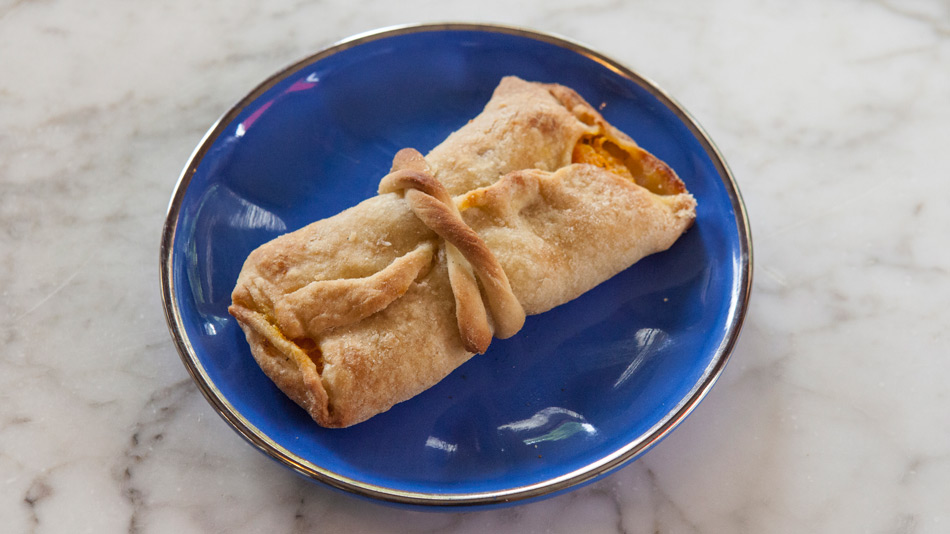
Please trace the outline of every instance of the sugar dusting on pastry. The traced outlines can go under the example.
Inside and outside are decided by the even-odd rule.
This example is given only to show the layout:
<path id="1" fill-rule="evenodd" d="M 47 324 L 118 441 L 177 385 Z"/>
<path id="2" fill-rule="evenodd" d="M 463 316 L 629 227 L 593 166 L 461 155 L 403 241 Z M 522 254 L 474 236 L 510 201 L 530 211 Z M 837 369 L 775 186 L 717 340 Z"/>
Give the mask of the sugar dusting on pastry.
<path id="1" fill-rule="evenodd" d="M 406 149 L 395 156 L 393 171 L 404 175 L 381 177 L 380 193 L 334 216 L 313 223 L 260 246 L 247 259 L 237 281 L 229 310 L 245 333 L 253 357 L 273 382 L 323 427 L 345 427 L 361 422 L 425 391 L 478 352 L 488 349 L 493 335 L 513 336 L 523 323 L 524 314 L 537 314 L 573 299 L 648 255 L 668 249 L 695 220 L 695 202 L 673 170 L 611 125 L 575 91 L 557 84 L 539 84 L 508 76 L 501 81 L 483 111 L 425 156 Z"/>

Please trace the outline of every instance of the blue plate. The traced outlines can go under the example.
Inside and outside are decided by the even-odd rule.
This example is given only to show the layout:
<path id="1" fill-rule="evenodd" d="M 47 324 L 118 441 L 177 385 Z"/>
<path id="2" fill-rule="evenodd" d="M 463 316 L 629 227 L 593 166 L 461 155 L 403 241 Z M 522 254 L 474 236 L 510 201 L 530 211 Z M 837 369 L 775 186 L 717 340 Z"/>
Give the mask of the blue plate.
<path id="1" fill-rule="evenodd" d="M 742 323 L 751 281 L 751 242 L 745 211 L 735 183 L 713 144 L 686 112 L 647 79 L 578 44 L 553 36 L 498 26 L 443 24 L 392 28 L 351 38 L 277 73 L 229 110 L 207 133 L 183 171 L 170 204 L 161 246 L 161 278 L 166 318 L 185 365 L 210 403 L 243 437 L 271 457 L 307 477 L 359 495 L 388 502 L 425 506 L 489 506 L 540 498 L 594 480 L 642 454 L 671 431 L 707 393 L 723 369 Z M 523 331 L 509 340 L 495 340 L 486 354 L 473 358 L 432 389 L 364 423 L 342 430 L 323 430 L 273 385 L 255 364 L 240 328 L 226 311 L 240 267 L 250 251 L 274 237 L 336 213 L 373 195 L 396 150 L 411 146 L 425 153 L 479 112 L 504 75 L 571 86 L 644 147 L 672 165 L 698 200 L 698 221 L 670 250 L 647 258 L 578 299 L 542 315 L 529 317 Z"/>

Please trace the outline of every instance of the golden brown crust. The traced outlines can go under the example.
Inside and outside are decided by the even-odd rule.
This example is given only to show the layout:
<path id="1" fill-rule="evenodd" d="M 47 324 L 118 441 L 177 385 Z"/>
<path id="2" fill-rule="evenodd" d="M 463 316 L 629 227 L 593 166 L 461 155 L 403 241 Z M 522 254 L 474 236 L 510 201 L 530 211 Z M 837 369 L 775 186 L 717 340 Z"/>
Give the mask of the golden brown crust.
<path id="1" fill-rule="evenodd" d="M 571 300 L 628 267 L 643 257 L 669 248 L 695 218 L 695 200 L 687 193 L 671 196 L 658 196 L 635 184 L 603 169 L 587 164 L 572 164 L 553 173 L 531 170 L 510 173 L 492 186 L 473 191 L 458 199 L 466 221 L 495 253 L 509 277 L 512 289 L 528 314 L 538 314 Z"/>
<path id="2" fill-rule="evenodd" d="M 507 77 L 502 79 L 483 111 L 426 155 L 426 160 L 432 168 L 435 176 L 452 196 L 490 185 L 509 172 L 526 169 L 553 171 L 570 163 L 573 147 L 583 134 L 592 131 L 592 127 L 578 120 L 549 90 L 547 85 L 528 82 L 515 77 Z"/>
<path id="3" fill-rule="evenodd" d="M 646 255 L 668 248 L 695 218 L 695 202 L 672 170 L 610 125 L 578 95 L 569 89 L 505 78 L 482 113 L 424 157 L 412 150 L 399 151 L 394 159 L 393 172 L 380 183 L 380 194 L 336 215 L 266 243 L 248 257 L 233 293 L 231 311 L 244 330 L 254 358 L 274 383 L 324 427 L 352 426 L 425 390 L 490 343 L 492 336 L 512 336 L 522 325 L 525 313 L 538 313 L 572 299 Z M 575 162 L 579 144 L 589 145 L 585 161 Z"/>

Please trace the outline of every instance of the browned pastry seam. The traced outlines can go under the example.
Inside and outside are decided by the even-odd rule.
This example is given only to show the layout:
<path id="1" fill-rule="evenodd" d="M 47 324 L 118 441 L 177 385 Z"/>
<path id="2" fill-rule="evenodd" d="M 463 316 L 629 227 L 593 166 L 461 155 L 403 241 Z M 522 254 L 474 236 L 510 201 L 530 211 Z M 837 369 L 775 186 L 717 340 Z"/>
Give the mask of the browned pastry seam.
<path id="1" fill-rule="evenodd" d="M 500 338 L 510 337 L 520 330 L 525 320 L 525 312 L 511 289 L 507 276 L 497 259 L 478 234 L 465 223 L 457 207 L 441 182 L 433 177 L 421 154 L 411 149 L 403 149 L 395 156 L 393 171 L 382 179 L 379 186 L 379 193 L 404 191 L 405 198 L 414 214 L 428 227 L 443 239 L 452 290 L 455 298 L 458 327 L 465 349 L 475 353 L 483 353 L 487 350 L 493 334 Z M 475 278 L 481 283 L 491 314 L 491 325 L 485 312 L 485 304 Z"/>

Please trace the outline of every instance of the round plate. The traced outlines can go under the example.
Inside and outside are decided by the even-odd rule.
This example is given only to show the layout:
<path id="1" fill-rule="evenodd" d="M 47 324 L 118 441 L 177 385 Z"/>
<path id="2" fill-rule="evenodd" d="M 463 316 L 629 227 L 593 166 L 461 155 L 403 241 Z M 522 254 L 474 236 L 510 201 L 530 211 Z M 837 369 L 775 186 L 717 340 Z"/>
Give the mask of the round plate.
<path id="1" fill-rule="evenodd" d="M 353 37 L 277 73 L 229 110 L 206 134 L 183 171 L 170 203 L 161 246 L 161 280 L 166 317 L 183 361 L 206 398 L 232 427 L 262 452 L 307 477 L 365 497 L 410 505 L 487 506 L 538 498 L 592 481 L 642 454 L 671 431 L 701 401 L 723 369 L 742 323 L 751 280 L 751 241 L 745 211 L 734 180 L 713 144 L 685 111 L 649 81 L 613 61 L 578 44 L 548 35 L 500 26 L 445 24 L 393 28 Z M 232 288 L 247 254 L 267 240 L 343 210 L 373 195 L 396 150 L 411 146 L 425 153 L 481 111 L 501 77 L 508 75 L 570 86 L 603 112 L 605 118 L 674 168 L 698 200 L 697 222 L 670 250 L 645 259 L 576 300 L 541 315 L 529 317 L 523 331 L 509 340 L 495 340 L 486 354 L 473 358 L 430 390 L 352 428 L 331 430 L 319 427 L 260 371 L 236 322 L 227 313 Z"/>

